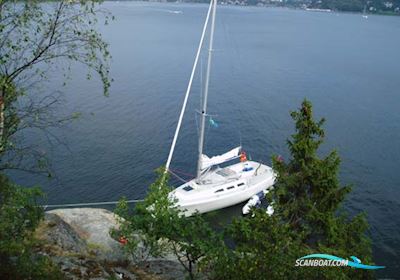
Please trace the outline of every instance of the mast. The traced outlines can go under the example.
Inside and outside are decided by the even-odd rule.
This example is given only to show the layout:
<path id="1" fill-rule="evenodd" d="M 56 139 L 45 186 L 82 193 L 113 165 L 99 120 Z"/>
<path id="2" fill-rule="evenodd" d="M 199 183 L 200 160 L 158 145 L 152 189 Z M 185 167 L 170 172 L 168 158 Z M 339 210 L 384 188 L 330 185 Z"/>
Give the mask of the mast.
<path id="1" fill-rule="evenodd" d="M 173 139 L 171 146 L 166 164 L 166 169 L 165 167 L 164 176 L 169 170 L 169 169 L 174 151 L 177 140 L 180 130 L 183 118 L 187 103 L 189 95 L 190 95 L 191 89 L 192 84 L 200 54 L 202 48 L 205 35 L 208 24 L 209 19 L 212 9 L 212 2 L 210 2 L 205 22 L 203 28 L 201 36 L 195 59 L 190 77 L 185 96 L 181 111 L 179 117 L 178 122 Z"/>
<path id="2" fill-rule="evenodd" d="M 205 124 L 207 113 L 207 102 L 209 86 L 210 75 L 211 67 L 212 55 L 213 47 L 213 43 L 215 24 L 216 8 L 217 0 L 211 0 L 213 2 L 211 22 L 211 26 L 209 42 L 208 59 L 206 72 L 206 76 L 204 93 L 204 97 L 201 110 L 201 122 L 199 138 L 199 150 L 197 170 L 197 179 L 199 179 L 201 175 L 201 164 L 202 160 L 203 148 L 204 144 Z"/>

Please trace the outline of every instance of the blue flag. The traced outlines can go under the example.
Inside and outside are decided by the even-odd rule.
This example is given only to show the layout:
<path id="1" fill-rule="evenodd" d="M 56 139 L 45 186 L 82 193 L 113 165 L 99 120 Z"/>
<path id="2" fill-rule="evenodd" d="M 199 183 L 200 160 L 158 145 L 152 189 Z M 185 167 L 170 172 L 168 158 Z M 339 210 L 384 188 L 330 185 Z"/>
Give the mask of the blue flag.
<path id="1" fill-rule="evenodd" d="M 217 122 L 215 121 L 210 117 L 209 121 L 211 126 L 217 128 L 219 127 L 217 126 L 219 126 Z"/>

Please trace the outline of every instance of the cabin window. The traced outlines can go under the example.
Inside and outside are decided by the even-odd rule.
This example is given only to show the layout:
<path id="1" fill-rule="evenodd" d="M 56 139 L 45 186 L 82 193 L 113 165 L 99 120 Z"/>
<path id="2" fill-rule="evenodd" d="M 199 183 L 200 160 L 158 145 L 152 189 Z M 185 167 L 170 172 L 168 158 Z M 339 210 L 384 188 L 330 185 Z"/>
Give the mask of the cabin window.
<path id="1" fill-rule="evenodd" d="M 244 186 L 242 185 L 246 185 L 243 183 L 239 183 L 238 186 L 239 187 Z"/>
<path id="2" fill-rule="evenodd" d="M 190 186 L 186 186 L 182 188 L 186 191 L 190 191 L 194 189 Z"/>
<path id="3" fill-rule="evenodd" d="M 219 190 L 215 191 L 215 193 L 222 192 L 224 190 L 222 189 L 217 189 Z"/>
<path id="4" fill-rule="evenodd" d="M 229 190 L 234 188 L 234 186 L 230 186 L 226 189 Z"/>

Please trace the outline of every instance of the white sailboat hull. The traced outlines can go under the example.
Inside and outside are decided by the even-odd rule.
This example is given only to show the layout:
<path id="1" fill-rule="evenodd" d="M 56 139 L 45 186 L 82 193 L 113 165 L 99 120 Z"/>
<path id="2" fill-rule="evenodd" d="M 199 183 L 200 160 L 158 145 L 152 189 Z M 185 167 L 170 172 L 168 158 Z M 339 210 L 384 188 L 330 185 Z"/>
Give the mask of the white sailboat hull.
<path id="1" fill-rule="evenodd" d="M 254 161 L 248 161 L 235 164 L 221 169 L 221 168 L 209 172 L 201 177 L 201 182 L 196 182 L 196 179 L 180 186 L 170 193 L 170 197 L 174 199 L 179 209 L 183 211 L 185 216 L 189 216 L 196 212 L 204 213 L 232 206 L 246 201 L 254 195 L 264 190 L 271 188 L 275 181 L 276 175 L 270 167 Z"/>

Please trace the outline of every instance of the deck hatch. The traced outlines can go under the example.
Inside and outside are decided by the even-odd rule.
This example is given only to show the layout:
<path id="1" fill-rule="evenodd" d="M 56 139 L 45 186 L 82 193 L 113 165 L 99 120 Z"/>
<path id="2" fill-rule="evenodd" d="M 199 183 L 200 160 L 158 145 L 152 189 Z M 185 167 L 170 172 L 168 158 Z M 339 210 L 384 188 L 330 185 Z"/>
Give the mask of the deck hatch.
<path id="1" fill-rule="evenodd" d="M 186 191 L 190 191 L 194 189 L 190 186 L 186 186 L 182 188 Z"/>

